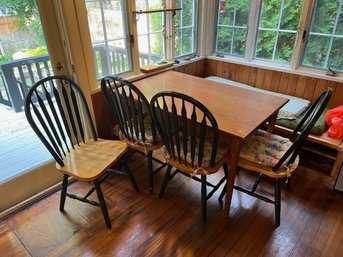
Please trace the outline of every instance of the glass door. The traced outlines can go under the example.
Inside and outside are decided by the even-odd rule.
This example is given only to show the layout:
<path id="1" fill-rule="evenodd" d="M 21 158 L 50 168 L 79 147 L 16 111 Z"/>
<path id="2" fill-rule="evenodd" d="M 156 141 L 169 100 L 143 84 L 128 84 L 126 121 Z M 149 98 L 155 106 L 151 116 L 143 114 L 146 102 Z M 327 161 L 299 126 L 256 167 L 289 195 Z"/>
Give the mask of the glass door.
<path id="1" fill-rule="evenodd" d="M 62 41 L 58 32 L 57 21 L 52 0 L 31 1 L 1 1 L 0 12 L 0 198 L 0 218 L 11 207 L 58 182 L 61 177 L 54 167 L 54 161 L 27 122 L 24 112 L 24 99 L 30 88 L 37 81 L 45 77 L 56 74 L 66 74 L 66 64 Z"/>

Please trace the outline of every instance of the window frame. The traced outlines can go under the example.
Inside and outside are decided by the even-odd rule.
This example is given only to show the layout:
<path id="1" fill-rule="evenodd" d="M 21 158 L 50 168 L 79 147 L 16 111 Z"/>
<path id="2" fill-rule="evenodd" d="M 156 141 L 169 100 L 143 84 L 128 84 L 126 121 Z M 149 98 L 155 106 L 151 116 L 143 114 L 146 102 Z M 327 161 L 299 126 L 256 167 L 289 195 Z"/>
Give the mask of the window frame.
<path id="1" fill-rule="evenodd" d="M 98 69 L 96 61 L 96 59 L 93 47 L 95 45 L 99 45 L 104 44 L 106 48 L 106 52 L 107 52 L 109 44 L 116 41 L 120 40 L 124 40 L 124 44 L 132 49 L 130 39 L 130 33 L 129 16 L 125 16 L 125 14 L 121 17 L 123 25 L 123 31 L 124 33 L 123 37 L 119 37 L 108 39 L 108 37 L 106 29 L 106 25 L 103 24 L 103 28 L 104 36 L 103 40 L 99 40 L 91 43 L 92 52 L 94 64 L 96 71 L 95 69 L 96 78 Z M 134 71 L 132 51 L 130 49 L 128 52 L 127 50 L 128 58 L 128 65 L 129 69 L 125 71 L 117 73 L 115 74 L 118 75 L 131 73 Z M 129 4 L 124 0 L 117 0 L 121 2 L 123 12 L 128 13 L 129 11 Z M 100 10 L 102 18 L 104 18 L 104 10 L 102 6 Z M 109 61 L 110 57 L 108 54 L 106 56 L 108 66 L 112 63 Z M 86 1 L 92 2 L 91 1 L 95 2 L 97 0 L 85 0 L 85 5 L 86 5 Z M 113 68 L 109 66 L 107 68 L 107 69 L 111 69 Z M 88 22 L 88 16 L 87 18 L 87 24 Z M 105 76 L 112 75 L 110 74 L 109 74 Z M 102 78 L 97 78 L 98 80 Z M 100 5 L 102 5 L 101 2 Z M 103 74 L 102 77 L 104 76 Z"/>
<path id="2" fill-rule="evenodd" d="M 321 69 L 302 65 L 302 60 L 309 34 L 310 24 L 314 6 L 315 4 L 313 0 L 303 0 L 303 5 L 300 17 L 293 50 L 293 55 L 289 63 L 284 63 L 255 59 L 255 50 L 257 41 L 259 17 L 260 17 L 260 12 L 262 5 L 262 0 L 251 0 L 250 2 L 248 24 L 248 30 L 246 40 L 245 53 L 244 57 L 240 57 L 223 54 L 215 51 L 216 47 L 217 21 L 212 22 L 212 26 L 214 32 L 212 41 L 210 47 L 210 53 L 209 57 L 212 59 L 216 59 L 230 62 L 231 61 L 245 65 L 270 69 L 273 69 L 301 75 L 307 75 L 324 78 L 330 80 L 343 82 L 343 72 L 337 72 L 338 77 L 334 77 L 326 75 L 328 69 Z M 215 13 L 216 18 L 218 15 L 217 0 L 215 6 L 207 4 L 206 8 L 211 8 L 211 11 Z"/>
<path id="3" fill-rule="evenodd" d="M 200 0 L 194 0 L 194 4 L 195 16 L 191 26 L 182 27 L 179 29 L 183 29 L 188 27 L 193 28 L 194 26 L 194 31 L 193 44 L 194 50 L 193 52 L 178 56 L 176 56 L 175 51 L 175 24 L 175 16 L 172 17 L 172 25 L 171 23 L 172 29 L 173 40 L 172 45 L 173 53 L 172 55 L 175 61 L 176 60 L 184 60 L 191 56 L 197 55 L 198 51 L 198 40 L 199 26 L 198 28 L 199 20 L 199 1 L 202 1 Z M 175 1 L 172 1 L 172 8 L 175 8 Z M 185 0 L 181 0 L 179 1 L 183 1 Z"/>
<path id="4" fill-rule="evenodd" d="M 150 65 L 151 61 L 151 57 L 152 55 L 150 46 L 151 36 L 152 35 L 160 33 L 164 36 L 163 44 L 162 45 L 165 58 L 166 59 L 168 59 L 167 49 L 169 45 L 167 41 L 167 29 L 169 21 L 168 22 L 166 16 L 167 18 L 168 13 L 166 11 L 163 15 L 162 20 L 163 22 L 161 30 L 157 31 L 151 31 L 150 28 L 150 18 L 149 14 L 136 14 L 132 13 L 134 23 L 133 25 L 137 27 L 137 15 L 147 15 L 147 29 L 146 33 L 139 35 L 137 28 L 136 30 L 136 34 L 133 34 L 134 40 L 137 44 L 138 50 L 139 52 L 139 45 L 138 40 L 139 42 L 139 37 L 143 36 L 147 36 L 148 45 L 148 62 Z M 136 8 L 136 0 L 133 0 L 133 11 L 138 11 Z M 162 8 L 170 8 L 166 6 L 170 5 L 169 4 L 167 0 L 161 0 L 164 1 L 165 6 Z M 148 6 L 148 10 L 151 10 L 149 6 L 149 3 Z M 165 27 L 165 31 L 163 31 L 163 26 Z M 137 57 L 140 58 L 140 56 Z"/>
<path id="5" fill-rule="evenodd" d="M 293 53 L 291 58 L 288 63 L 288 61 L 279 61 L 275 60 L 275 57 L 277 49 L 278 42 L 281 33 L 295 34 L 295 36 L 293 44 L 293 50 L 294 48 L 296 39 L 298 36 L 299 31 L 298 30 L 300 22 L 300 15 L 297 27 L 295 30 L 283 29 L 281 27 L 281 22 L 284 12 L 283 8 L 286 0 L 279 0 L 281 1 L 279 17 L 278 18 L 278 23 L 276 28 L 265 28 L 261 27 L 260 23 L 260 19 L 259 19 L 257 27 L 257 36 L 255 44 L 254 55 L 254 59 L 260 60 L 264 60 L 268 62 L 279 63 L 285 63 L 290 64 L 293 57 Z M 275 35 L 275 40 L 273 48 L 272 58 L 271 60 L 262 58 L 257 56 L 256 50 L 258 45 L 258 33 L 262 31 L 268 31 L 275 32 L 276 36 Z M 261 1 L 260 14 L 261 16 L 263 5 L 263 1 Z M 301 11 L 300 14 L 301 16 Z"/>
<path id="6" fill-rule="evenodd" d="M 79 50 L 83 53 L 81 55 L 75 56 L 76 58 L 70 61 L 72 67 L 76 67 L 76 64 L 84 65 L 87 72 L 88 84 L 91 92 L 99 90 L 100 80 L 96 76 L 96 70 L 91 38 L 89 31 L 89 26 L 85 1 L 71 0 L 59 0 L 63 2 L 70 2 L 72 6 L 72 10 L 75 14 L 74 28 L 70 28 L 71 33 L 70 37 L 79 42 L 82 42 L 82 46 Z M 128 29 L 126 32 L 128 35 L 132 70 L 124 73 L 116 74 L 123 77 L 133 79 L 138 77 L 145 76 L 140 69 L 138 38 L 137 26 L 135 13 L 136 11 L 136 1 L 132 0 L 133 1 L 124 1 L 125 5 Z M 174 29 L 174 22 L 172 12 L 165 12 L 165 33 L 165 58 L 168 60 L 174 61 L 174 39 L 173 35 Z M 197 2 L 196 9 L 197 21 L 201 10 L 200 3 L 202 7 L 208 0 L 194 0 Z M 174 0 L 164 0 L 165 9 L 173 8 L 175 4 Z M 195 25 L 196 32 L 194 40 L 198 43 L 199 37 L 199 24 L 198 21 Z M 199 43 L 195 45 L 196 51 L 190 55 L 199 55 Z M 69 31 L 70 25 L 64 24 L 63 26 L 67 25 Z M 171 20 L 167 24 L 166 19 Z M 179 57 L 178 60 L 183 63 Z M 183 56 L 184 59 L 188 56 Z"/>
<path id="7" fill-rule="evenodd" d="M 330 38 L 329 49 L 325 62 L 325 66 L 328 66 L 327 68 L 315 67 L 310 66 L 302 64 L 304 60 L 305 57 L 306 47 L 308 43 L 309 38 L 311 34 L 310 31 L 312 24 L 312 20 L 315 9 L 315 1 L 313 1 L 313 3 L 311 7 L 310 16 L 308 20 L 308 23 L 306 36 L 306 40 L 304 40 L 304 48 L 302 52 L 302 54 L 300 58 L 299 63 L 302 67 L 311 69 L 320 70 L 327 72 L 330 67 L 328 65 L 329 63 L 329 58 L 331 53 L 333 41 L 336 38 L 343 38 L 343 36 L 338 36 L 333 34 L 336 29 L 339 17 L 339 12 L 336 15 L 333 31 L 331 34 L 317 33 L 312 33 L 312 35 L 318 34 L 319 35 L 327 36 Z M 339 7 L 339 11 L 343 12 L 343 4 L 341 1 L 338 3 Z M 343 74 L 343 70 L 341 71 L 336 71 L 337 74 Z"/>
<path id="8" fill-rule="evenodd" d="M 218 15 L 219 9 L 219 0 L 216 0 L 215 3 L 216 12 L 215 13 L 215 27 L 214 44 L 213 49 L 215 50 L 217 49 L 218 33 L 219 23 L 218 25 L 219 19 Z M 246 39 L 244 52 L 243 56 L 240 56 L 232 53 L 233 46 L 233 42 L 234 34 L 232 34 L 231 37 L 231 45 L 230 50 L 231 54 L 230 55 L 223 53 L 225 52 L 217 51 L 213 51 L 216 53 L 220 55 L 229 56 L 240 58 L 245 58 L 246 53 L 248 44 L 246 43 L 248 42 Z M 250 1 L 250 5 L 248 15 L 247 25 L 245 29 L 247 30 L 246 34 L 246 38 L 248 38 L 249 29 L 250 25 L 249 20 L 250 22 L 250 16 L 251 14 L 250 9 L 252 5 L 252 3 L 257 3 L 254 1 Z M 236 14 L 234 14 L 234 21 L 232 25 L 221 25 L 221 27 L 233 28 L 233 32 L 235 28 L 242 28 L 242 26 L 238 26 L 234 24 L 236 20 L 235 18 Z"/>

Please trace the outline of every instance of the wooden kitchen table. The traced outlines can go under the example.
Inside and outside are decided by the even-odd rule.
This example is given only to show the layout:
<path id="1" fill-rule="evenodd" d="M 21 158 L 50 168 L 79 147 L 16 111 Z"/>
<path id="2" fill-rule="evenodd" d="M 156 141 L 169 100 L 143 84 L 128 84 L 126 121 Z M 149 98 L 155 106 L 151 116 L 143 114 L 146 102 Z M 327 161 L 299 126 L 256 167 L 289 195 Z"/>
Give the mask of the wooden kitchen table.
<path id="1" fill-rule="evenodd" d="M 227 187 L 227 191 L 225 203 L 225 210 L 229 213 L 234 182 L 237 169 L 237 163 L 241 144 L 247 137 L 267 122 L 270 126 L 269 130 L 274 125 L 279 109 L 288 102 L 288 99 L 233 86 L 173 71 L 165 72 L 133 82 L 146 97 L 149 102 L 155 94 L 161 91 L 176 91 L 190 96 L 201 102 L 209 109 L 216 119 L 221 132 L 220 139 L 230 145 L 231 151 L 229 167 L 230 167 Z"/>

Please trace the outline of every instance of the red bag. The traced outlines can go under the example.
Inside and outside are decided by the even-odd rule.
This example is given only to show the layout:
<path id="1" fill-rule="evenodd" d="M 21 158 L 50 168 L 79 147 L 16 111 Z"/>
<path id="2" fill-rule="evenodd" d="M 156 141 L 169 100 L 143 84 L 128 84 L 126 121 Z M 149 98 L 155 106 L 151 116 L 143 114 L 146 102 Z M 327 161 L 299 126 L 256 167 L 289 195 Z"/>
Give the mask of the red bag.
<path id="1" fill-rule="evenodd" d="M 326 119 L 325 117 L 326 122 L 329 127 L 328 131 L 327 132 L 328 136 L 332 137 L 333 138 L 343 138 L 343 105 L 330 110 L 326 113 Z"/>

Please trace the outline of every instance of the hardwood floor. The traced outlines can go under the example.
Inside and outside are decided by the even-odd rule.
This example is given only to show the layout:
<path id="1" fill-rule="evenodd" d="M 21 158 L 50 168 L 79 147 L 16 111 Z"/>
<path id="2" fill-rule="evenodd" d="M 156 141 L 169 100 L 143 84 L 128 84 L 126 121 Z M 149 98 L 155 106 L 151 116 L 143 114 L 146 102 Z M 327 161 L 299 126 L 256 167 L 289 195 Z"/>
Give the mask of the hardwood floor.
<path id="1" fill-rule="evenodd" d="M 202 223 L 200 217 L 200 185 L 188 178 L 178 175 L 169 183 L 163 199 L 157 198 L 163 172 L 155 175 L 155 194 L 147 194 L 147 161 L 139 155 L 134 155 L 130 162 L 130 166 L 143 192 L 135 192 L 126 176 L 112 175 L 102 185 L 112 223 L 112 230 L 107 230 L 100 209 L 71 199 L 67 199 L 64 213 L 59 212 L 59 191 L 43 200 L 0 222 L 0 256 L 7 256 L 331 256 L 342 256 L 343 244 L 343 194 L 332 191 L 321 181 L 321 175 L 312 176 L 313 172 L 300 168 L 292 178 L 292 191 L 288 192 L 283 188 L 282 197 L 281 225 L 276 229 L 274 225 L 274 206 L 234 190 L 231 212 L 228 219 L 217 203 L 218 192 L 208 201 L 208 223 Z M 245 186 L 253 182 L 253 177 L 242 170 L 237 177 L 236 183 Z M 90 184 L 74 183 L 69 187 L 71 191 L 79 193 L 86 192 Z M 272 183 L 263 180 L 258 190 L 270 195 L 273 191 Z M 215 179 L 217 174 L 209 177 Z"/>

